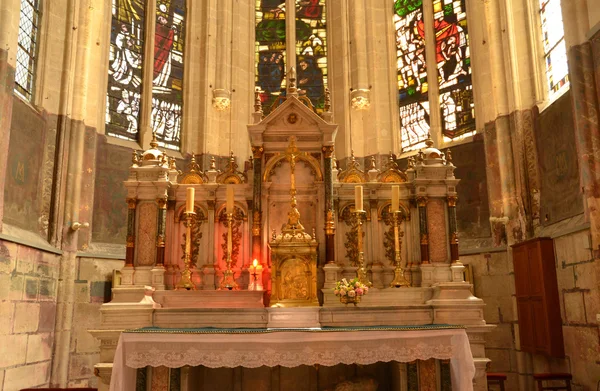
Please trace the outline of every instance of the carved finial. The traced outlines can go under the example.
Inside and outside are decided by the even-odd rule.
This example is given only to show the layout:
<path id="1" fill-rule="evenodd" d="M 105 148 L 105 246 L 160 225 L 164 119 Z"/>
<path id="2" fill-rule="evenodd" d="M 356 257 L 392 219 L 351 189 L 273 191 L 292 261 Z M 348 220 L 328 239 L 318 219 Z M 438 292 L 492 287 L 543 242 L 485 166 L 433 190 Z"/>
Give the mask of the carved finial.
<path id="1" fill-rule="evenodd" d="M 156 149 L 158 146 L 158 142 L 156 136 L 156 130 L 152 132 L 152 137 L 153 135 L 151 142 L 150 141 L 150 146 L 154 149 Z"/>
<path id="2" fill-rule="evenodd" d="M 376 161 L 375 156 L 371 156 L 370 161 L 370 165 L 369 170 L 376 170 Z"/>
<path id="3" fill-rule="evenodd" d="M 416 159 L 418 163 L 422 163 L 424 160 L 424 156 L 425 156 L 422 150 L 420 150 L 417 155 L 417 159 Z"/>
<path id="4" fill-rule="evenodd" d="M 430 132 L 428 132 L 427 139 L 425 141 L 426 146 L 429 148 L 431 148 L 434 144 L 433 139 L 432 141 Z"/>
<path id="5" fill-rule="evenodd" d="M 354 162 L 356 161 L 355 157 L 354 152 L 355 151 L 351 150 L 351 161 Z"/>
<path id="6" fill-rule="evenodd" d="M 193 153 L 192 151 L 191 157 L 190 164 L 189 162 L 188 168 L 189 172 L 193 173 L 197 173 L 200 172 L 200 167 L 196 160 L 194 151 Z"/>
<path id="7" fill-rule="evenodd" d="M 339 170 L 339 162 L 336 158 L 335 156 L 336 155 L 332 156 L 333 162 L 333 169 Z"/>
<path id="8" fill-rule="evenodd" d="M 331 95 L 329 90 L 326 86 L 325 91 L 324 110 L 326 112 L 330 112 L 331 108 Z"/>
<path id="9" fill-rule="evenodd" d="M 451 150 L 448 148 L 445 153 L 446 157 L 447 164 L 452 164 L 452 157 Z"/>
<path id="10" fill-rule="evenodd" d="M 276 240 L 276 230 L 274 229 L 272 229 L 272 232 L 271 237 L 273 241 Z"/>
<path id="11" fill-rule="evenodd" d="M 216 161 L 214 156 L 211 157 L 210 166 L 210 170 L 215 170 L 216 172 Z"/>
<path id="12" fill-rule="evenodd" d="M 316 240 L 316 231 L 314 227 L 312 230 L 312 238 Z"/>
<path id="13" fill-rule="evenodd" d="M 139 156 L 137 152 L 137 151 L 134 150 L 132 154 L 132 167 L 139 167 L 140 159 L 139 161 Z"/>
<path id="14" fill-rule="evenodd" d="M 408 157 L 408 169 L 414 169 L 415 165 L 415 158 L 413 156 L 409 156 L 411 157 Z"/>
<path id="15" fill-rule="evenodd" d="M 173 170 L 177 170 L 176 161 L 177 160 L 173 157 L 170 157 L 169 160 L 169 169 Z"/>
<path id="16" fill-rule="evenodd" d="M 230 151 L 230 162 L 234 162 L 235 160 L 234 154 L 233 151 Z"/>
<path id="17" fill-rule="evenodd" d="M 288 74 L 288 95 L 297 95 L 296 80 L 296 72 L 295 67 L 292 66 Z"/>
<path id="18" fill-rule="evenodd" d="M 262 91 L 261 92 L 260 88 L 256 88 L 255 91 L 255 96 L 254 111 L 257 113 L 261 113 L 263 112 L 262 107 L 262 103 L 260 95 Z"/>

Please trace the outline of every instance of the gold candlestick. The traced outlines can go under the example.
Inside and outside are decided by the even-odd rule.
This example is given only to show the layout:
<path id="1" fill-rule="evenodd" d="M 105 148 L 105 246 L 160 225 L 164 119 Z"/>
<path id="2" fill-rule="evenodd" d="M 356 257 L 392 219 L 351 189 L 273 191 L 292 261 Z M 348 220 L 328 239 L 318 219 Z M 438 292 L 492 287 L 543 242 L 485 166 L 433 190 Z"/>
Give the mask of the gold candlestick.
<path id="1" fill-rule="evenodd" d="M 372 284 L 368 278 L 366 269 L 365 264 L 363 248 L 362 227 L 363 222 L 362 221 L 363 216 L 367 217 L 366 216 L 366 212 L 363 210 L 355 210 L 355 214 L 357 222 L 357 238 L 358 260 L 359 266 L 357 270 L 357 276 L 360 282 L 365 285 L 371 288 Z"/>
<path id="2" fill-rule="evenodd" d="M 176 286 L 176 290 L 184 289 L 189 290 L 196 290 L 195 286 L 191 279 L 192 273 L 190 269 L 191 265 L 191 259 L 192 229 L 193 219 L 196 213 L 192 211 L 185 211 L 186 239 L 185 245 L 184 264 L 184 270 L 182 271 L 181 278 L 179 282 Z"/>
<path id="3" fill-rule="evenodd" d="M 227 253 L 226 262 L 227 268 L 224 273 L 223 278 L 220 285 L 220 289 L 226 289 L 230 290 L 237 289 L 238 285 L 234 278 L 234 273 L 231 269 L 232 257 L 231 259 L 232 251 L 232 233 L 233 213 L 227 213 L 227 220 L 228 232 L 227 241 L 228 239 L 227 248 Z"/>
<path id="4" fill-rule="evenodd" d="M 395 243 L 395 263 L 394 278 L 392 282 L 390 283 L 390 287 L 394 287 L 398 288 L 403 287 L 410 287 L 410 282 L 406 279 L 404 275 L 404 271 L 401 265 L 402 261 L 401 256 L 401 239 L 404 235 L 404 232 L 399 232 L 400 212 L 401 211 L 397 210 L 392 212 L 393 214 L 394 233 Z"/>

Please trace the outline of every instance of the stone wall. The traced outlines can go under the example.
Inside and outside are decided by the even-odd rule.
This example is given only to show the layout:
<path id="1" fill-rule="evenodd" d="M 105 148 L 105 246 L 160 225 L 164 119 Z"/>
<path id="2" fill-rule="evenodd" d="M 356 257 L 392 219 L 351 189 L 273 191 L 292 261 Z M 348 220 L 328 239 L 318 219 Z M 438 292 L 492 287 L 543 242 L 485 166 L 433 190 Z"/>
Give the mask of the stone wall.
<path id="1" fill-rule="evenodd" d="M 28 387 L 48 386 L 50 379 L 51 363 L 54 340 L 57 282 L 60 256 L 22 245 L 2 240 L 0 244 L 0 390 L 13 391 Z"/>

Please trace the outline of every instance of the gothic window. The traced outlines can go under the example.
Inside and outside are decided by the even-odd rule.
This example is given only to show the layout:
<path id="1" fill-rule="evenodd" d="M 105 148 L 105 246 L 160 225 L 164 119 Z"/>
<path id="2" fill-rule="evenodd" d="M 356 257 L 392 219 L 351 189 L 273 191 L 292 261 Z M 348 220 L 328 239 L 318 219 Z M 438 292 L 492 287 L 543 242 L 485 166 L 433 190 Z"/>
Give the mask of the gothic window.
<path id="1" fill-rule="evenodd" d="M 106 107 L 106 133 L 111 136 L 138 142 L 142 117 L 147 118 L 160 146 L 175 150 L 180 150 L 183 95 L 183 55 L 185 43 L 185 0 L 158 0 L 155 10 L 145 10 L 145 0 L 112 0 L 112 25 L 109 64 L 109 76 Z M 145 52 L 152 49 L 146 42 L 154 42 L 152 61 L 152 72 L 145 71 Z M 145 29 L 147 11 L 156 21 L 152 37 Z M 143 93 L 145 78 L 151 78 L 151 93 Z M 151 99 L 150 112 L 144 114 L 142 102 L 147 99 Z"/>
<path id="2" fill-rule="evenodd" d="M 39 0 L 21 0 L 19 25 L 18 40 L 15 74 L 15 91 L 21 96 L 30 101 L 32 97 L 35 74 L 36 57 L 37 53 L 39 23 L 40 19 Z"/>
<path id="3" fill-rule="evenodd" d="M 465 4 L 465 0 L 394 0 L 394 23 L 396 35 L 398 98 L 401 126 L 401 143 L 403 151 L 409 151 L 421 148 L 432 129 L 440 129 L 445 143 L 474 133 L 475 129 L 474 106 L 471 79 L 471 67 Z M 423 1 L 430 1 L 429 5 L 433 8 L 433 26 L 425 23 Z M 435 45 L 435 62 L 426 57 L 426 45 Z M 438 80 L 432 91 L 428 80 Z M 440 116 L 431 116 L 431 110 L 439 110 Z M 427 68 L 427 60 L 431 66 Z"/>
<path id="4" fill-rule="evenodd" d="M 256 64 L 255 87 L 261 91 L 260 96 L 265 116 L 285 97 L 286 83 L 285 77 L 287 60 L 286 47 L 286 28 L 287 18 L 285 10 L 285 2 L 278 0 L 256 0 L 256 26 L 255 30 L 256 42 Z M 327 78 L 326 35 L 326 19 L 325 0 L 296 0 L 295 20 L 296 30 L 296 47 L 294 48 L 296 56 L 297 84 L 299 95 L 308 98 L 317 113 L 322 113 L 324 105 L 324 88 Z"/>
<path id="5" fill-rule="evenodd" d="M 550 99 L 564 86 L 568 84 L 568 68 L 566 47 L 565 45 L 563 24 L 560 0 L 539 0 L 540 6 L 540 13 L 543 43 L 544 49 L 544 58 L 546 66 L 546 74 L 548 85 Z"/>

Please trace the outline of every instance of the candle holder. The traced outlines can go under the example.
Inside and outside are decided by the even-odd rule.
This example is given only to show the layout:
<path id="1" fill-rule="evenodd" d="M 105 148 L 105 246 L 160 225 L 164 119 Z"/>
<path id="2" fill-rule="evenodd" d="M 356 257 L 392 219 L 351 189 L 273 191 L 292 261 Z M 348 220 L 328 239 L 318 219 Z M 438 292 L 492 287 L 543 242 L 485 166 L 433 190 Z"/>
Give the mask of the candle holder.
<path id="1" fill-rule="evenodd" d="M 231 269 L 232 257 L 231 259 L 232 251 L 232 233 L 233 213 L 227 213 L 227 224 L 228 230 L 227 241 L 228 239 L 227 248 L 227 253 L 226 262 L 227 268 L 224 273 L 223 278 L 220 285 L 220 289 L 226 289 L 230 290 L 237 289 L 238 285 L 234 278 L 234 273 Z"/>
<path id="2" fill-rule="evenodd" d="M 372 283 L 369 280 L 367 274 L 364 257 L 363 244 L 362 231 L 363 217 L 366 217 L 366 211 L 362 210 L 356 210 L 354 213 L 356 218 L 357 224 L 357 241 L 358 259 L 358 263 L 357 276 L 360 282 L 368 287 L 372 287 Z"/>
<path id="3" fill-rule="evenodd" d="M 196 213 L 192 211 L 188 211 L 184 213 L 185 217 L 186 235 L 185 249 L 184 258 L 184 269 L 181 274 L 181 278 L 179 282 L 176 286 L 176 290 L 184 289 L 189 290 L 196 290 L 195 284 L 192 282 L 191 277 L 192 273 L 190 269 L 191 265 L 191 258 L 192 228 L 193 220 L 196 214 Z"/>
<path id="4" fill-rule="evenodd" d="M 399 232 L 399 225 L 401 218 L 401 212 L 398 210 L 392 212 L 393 218 L 394 231 L 395 247 L 395 263 L 394 278 L 392 282 L 390 283 L 390 287 L 394 287 L 398 288 L 403 287 L 410 287 L 410 282 L 406 279 L 404 275 L 404 271 L 401 265 L 402 261 L 401 256 L 401 239 L 404 235 L 404 232 Z"/>

